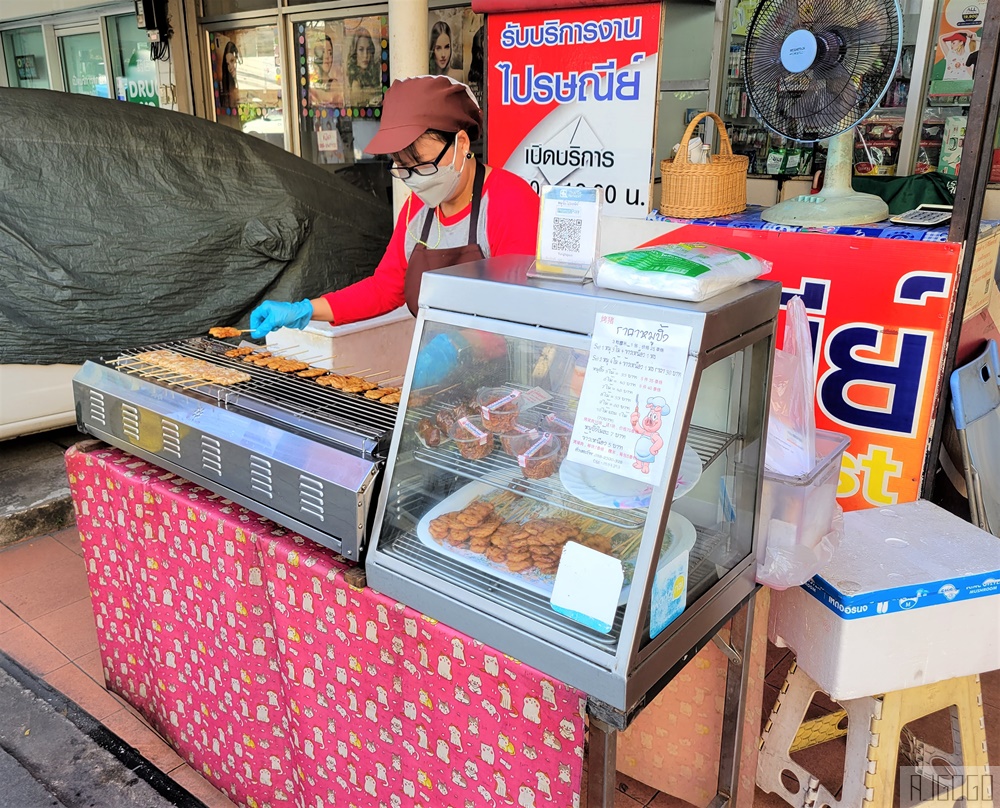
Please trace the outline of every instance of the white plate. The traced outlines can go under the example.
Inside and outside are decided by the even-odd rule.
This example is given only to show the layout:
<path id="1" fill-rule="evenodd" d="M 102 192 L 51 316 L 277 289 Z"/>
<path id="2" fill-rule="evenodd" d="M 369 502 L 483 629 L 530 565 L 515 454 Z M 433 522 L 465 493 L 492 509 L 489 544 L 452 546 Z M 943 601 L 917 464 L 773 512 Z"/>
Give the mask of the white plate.
<path id="1" fill-rule="evenodd" d="M 497 489 L 493 486 L 478 481 L 465 486 L 440 502 L 420 519 L 416 529 L 417 535 L 421 542 L 431 549 L 476 569 L 487 572 L 498 578 L 548 598 L 552 592 L 555 576 L 543 574 L 535 567 L 521 573 L 513 573 L 503 565 L 491 561 L 481 554 L 436 541 L 429 533 L 429 525 L 432 520 L 447 513 L 461 510 L 477 498 L 483 497 Z M 669 543 L 665 541 L 660 558 L 660 566 L 673 557 L 672 547 L 691 548 L 696 538 L 696 530 L 693 524 L 679 513 L 670 512 L 668 519 Z M 627 569 L 632 565 L 626 565 L 626 580 L 618 604 L 623 605 L 627 600 L 630 589 L 630 576 Z M 548 512 L 539 514 L 540 519 L 549 516 L 556 510 L 539 503 L 539 510 Z"/>
<path id="2" fill-rule="evenodd" d="M 564 460 L 560 467 L 560 480 L 568 492 L 580 500 L 597 506 L 621 509 L 648 508 L 654 486 L 619 475 L 591 468 L 582 464 Z M 683 451 L 673 498 L 677 499 L 690 491 L 700 479 L 702 472 L 701 460 L 696 452 L 688 446 Z"/>

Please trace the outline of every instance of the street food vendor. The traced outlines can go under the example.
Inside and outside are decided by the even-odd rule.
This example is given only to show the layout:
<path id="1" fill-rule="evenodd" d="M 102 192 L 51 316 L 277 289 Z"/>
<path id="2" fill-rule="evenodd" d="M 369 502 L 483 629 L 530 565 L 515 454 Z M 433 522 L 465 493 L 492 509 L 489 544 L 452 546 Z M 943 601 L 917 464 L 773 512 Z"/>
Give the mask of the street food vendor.
<path id="1" fill-rule="evenodd" d="M 389 172 L 412 191 L 400 213 L 388 246 L 373 275 L 345 288 L 296 303 L 265 301 L 252 311 L 250 321 L 252 337 L 261 338 L 280 327 L 303 328 L 313 319 L 339 325 L 372 318 L 396 309 L 404 303 L 415 314 L 422 273 L 484 258 L 509 254 L 531 255 L 535 253 L 539 202 L 538 196 L 523 179 L 501 168 L 491 168 L 475 158 L 470 146 L 482 131 L 482 113 L 469 87 L 446 76 L 422 76 L 395 81 L 385 94 L 380 129 L 364 150 L 369 153 L 390 155 L 393 162 Z"/>

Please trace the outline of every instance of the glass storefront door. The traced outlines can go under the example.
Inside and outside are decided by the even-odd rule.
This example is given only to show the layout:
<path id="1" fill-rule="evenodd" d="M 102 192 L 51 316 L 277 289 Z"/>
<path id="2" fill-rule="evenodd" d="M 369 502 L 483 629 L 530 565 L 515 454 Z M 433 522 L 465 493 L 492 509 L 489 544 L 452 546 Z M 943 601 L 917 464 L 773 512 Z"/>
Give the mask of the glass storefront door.
<path id="1" fill-rule="evenodd" d="M 256 26 L 215 31 L 209 35 L 210 43 L 216 118 L 219 122 L 260 138 L 280 147 L 285 145 L 284 107 L 282 98 L 278 28 L 274 23 Z"/>
<path id="2" fill-rule="evenodd" d="M 4 31 L 2 35 L 3 52 L 5 56 L 8 84 L 12 87 L 44 89 L 51 89 L 43 35 L 40 26 Z"/>
<path id="3" fill-rule="evenodd" d="M 150 59 L 150 45 L 145 32 L 138 29 L 135 14 L 125 14 L 107 18 L 107 26 L 116 99 L 151 106 L 159 106 L 159 97 L 156 64 Z"/>
<path id="4" fill-rule="evenodd" d="M 111 95 L 100 31 L 87 32 L 61 35 L 58 39 L 66 91 L 76 94 L 85 94 L 109 99 Z"/>

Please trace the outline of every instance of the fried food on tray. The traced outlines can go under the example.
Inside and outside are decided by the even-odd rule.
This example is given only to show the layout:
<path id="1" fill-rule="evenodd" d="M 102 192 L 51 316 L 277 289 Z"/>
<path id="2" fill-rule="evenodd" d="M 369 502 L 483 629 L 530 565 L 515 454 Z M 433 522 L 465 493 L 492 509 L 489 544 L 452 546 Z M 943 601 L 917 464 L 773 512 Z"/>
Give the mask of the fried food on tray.
<path id="1" fill-rule="evenodd" d="M 384 397 L 396 395 L 397 397 L 400 393 L 400 388 L 396 387 L 379 387 L 366 391 L 364 394 L 366 398 L 376 400 L 383 399 Z"/>
<path id="2" fill-rule="evenodd" d="M 380 403 L 388 405 L 395 405 L 400 403 L 401 397 L 401 393 L 398 389 L 394 392 L 392 392 L 384 396 L 380 399 Z"/>
<path id="3" fill-rule="evenodd" d="M 252 378 L 246 373 L 229 368 L 221 367 L 212 363 L 173 351 L 164 349 L 145 352 L 122 358 L 141 362 L 170 372 L 188 379 L 197 379 L 225 386 L 247 381 Z"/>
<path id="4" fill-rule="evenodd" d="M 230 327 L 214 327 L 209 329 L 209 335 L 219 339 L 225 339 L 239 336 L 243 332 L 239 329 Z"/>
<path id="5" fill-rule="evenodd" d="M 320 376 L 315 379 L 316 383 L 323 386 L 336 387 L 337 376 L 334 374 L 327 374 L 329 375 Z"/>
<path id="6" fill-rule="evenodd" d="M 570 540 L 610 555 L 612 549 L 610 537 L 589 533 L 568 522 L 554 518 L 531 519 L 523 523 L 502 518 L 492 503 L 482 499 L 476 499 L 460 511 L 446 513 L 431 521 L 428 528 L 431 535 L 436 541 L 483 555 L 492 562 L 503 565 L 511 572 L 524 572 L 534 567 L 545 575 L 555 575 L 564 545 Z"/>
<path id="7" fill-rule="evenodd" d="M 227 357 L 234 358 L 243 357 L 251 354 L 255 351 L 252 347 L 245 346 L 229 350 L 223 354 Z"/>
<path id="8" fill-rule="evenodd" d="M 327 374 L 327 370 L 320 368 L 310 367 L 295 374 L 298 376 L 304 378 L 316 378 Z"/>

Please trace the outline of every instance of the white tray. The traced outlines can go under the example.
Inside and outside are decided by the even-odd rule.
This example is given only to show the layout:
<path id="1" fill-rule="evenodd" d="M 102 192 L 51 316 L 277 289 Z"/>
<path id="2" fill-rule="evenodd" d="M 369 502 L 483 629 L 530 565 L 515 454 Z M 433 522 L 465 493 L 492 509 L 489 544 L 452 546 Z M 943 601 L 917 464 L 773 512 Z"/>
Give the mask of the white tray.
<path id="1" fill-rule="evenodd" d="M 462 510 L 475 499 L 484 497 L 497 489 L 493 486 L 480 482 L 474 482 L 465 486 L 440 502 L 420 519 L 416 529 L 417 535 L 421 542 L 432 550 L 459 561 L 474 569 L 486 572 L 509 583 L 550 598 L 556 576 L 543 574 L 535 567 L 521 573 L 513 573 L 503 565 L 491 561 L 481 554 L 436 541 L 429 533 L 429 525 L 432 520 L 447 513 Z M 692 546 L 696 536 L 696 530 L 693 524 L 679 513 L 670 512 L 668 519 L 668 535 L 664 542 L 658 567 L 672 558 L 671 547 L 678 546 Z M 630 580 L 627 574 L 618 605 L 623 605 L 627 600 L 630 589 Z M 539 504 L 539 518 L 545 518 L 560 509 Z"/>
<path id="2" fill-rule="evenodd" d="M 560 467 L 559 478 L 568 492 L 584 502 L 602 507 L 620 509 L 649 508 L 653 487 L 645 482 L 633 480 L 613 473 L 597 470 L 579 463 L 564 460 Z M 689 447 L 684 447 L 673 498 L 675 500 L 685 495 L 696 485 L 702 474 L 702 463 L 697 453 Z"/>

